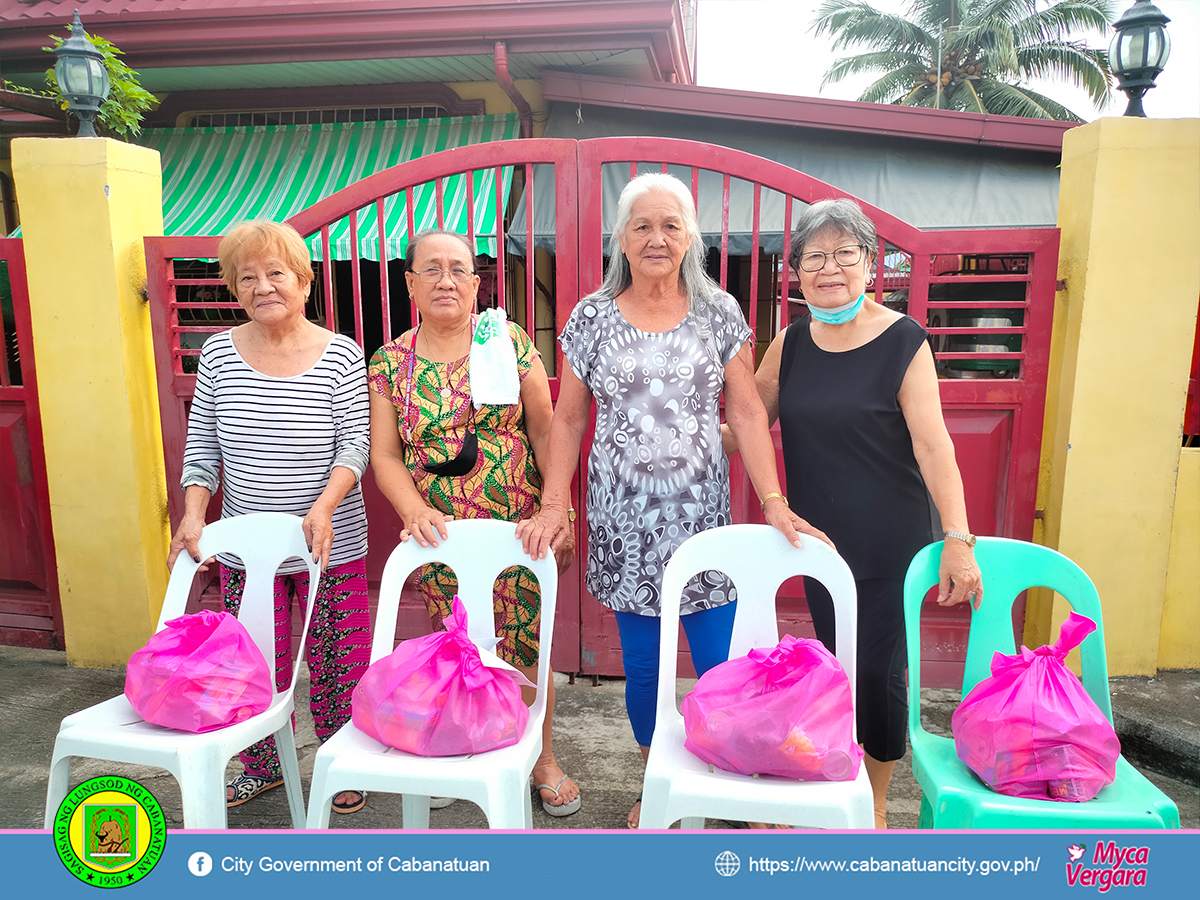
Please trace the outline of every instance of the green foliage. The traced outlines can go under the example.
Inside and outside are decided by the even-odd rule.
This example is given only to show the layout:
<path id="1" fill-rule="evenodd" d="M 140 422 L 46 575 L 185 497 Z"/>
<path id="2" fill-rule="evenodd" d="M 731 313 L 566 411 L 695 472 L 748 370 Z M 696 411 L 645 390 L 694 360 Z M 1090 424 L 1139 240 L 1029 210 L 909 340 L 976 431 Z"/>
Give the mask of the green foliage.
<path id="1" fill-rule="evenodd" d="M 141 87 L 136 73 L 117 57 L 124 53 L 110 42 L 94 34 L 88 34 L 89 39 L 103 57 L 103 62 L 110 79 L 110 95 L 102 105 L 96 121 L 97 132 L 102 135 L 117 136 L 127 140 L 138 136 L 141 131 L 140 123 L 144 112 L 159 103 L 154 96 Z M 45 79 L 50 93 L 65 111 L 69 105 L 58 86 L 53 67 L 45 72 Z M 50 35 L 54 46 L 42 48 L 48 52 L 55 52 L 65 39 Z"/>
<path id="2" fill-rule="evenodd" d="M 1112 91 L 1106 50 L 1092 49 L 1070 34 L 1093 31 L 1106 35 L 1114 12 L 1112 0 L 912 0 L 905 16 L 880 12 L 863 0 L 825 0 L 810 28 L 815 35 L 832 35 L 834 50 L 857 48 L 867 51 L 839 59 L 827 72 L 822 86 L 865 71 L 883 73 L 858 99 L 864 101 L 1069 121 L 1083 121 L 1077 114 L 1024 85 L 1030 78 L 1057 78 L 1084 88 L 1097 108 L 1107 103 Z"/>

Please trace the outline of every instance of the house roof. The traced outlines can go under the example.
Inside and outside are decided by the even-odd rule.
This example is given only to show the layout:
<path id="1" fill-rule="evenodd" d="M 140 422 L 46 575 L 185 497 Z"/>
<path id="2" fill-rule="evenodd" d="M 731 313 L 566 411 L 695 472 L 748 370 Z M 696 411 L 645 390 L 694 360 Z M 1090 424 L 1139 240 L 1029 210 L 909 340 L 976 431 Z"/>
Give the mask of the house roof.
<path id="1" fill-rule="evenodd" d="M 6 77 L 45 70 L 47 32 L 64 30 L 77 8 L 86 27 L 119 46 L 147 89 L 158 91 L 211 87 L 223 67 L 233 66 L 237 87 L 413 81 L 493 81 L 492 54 L 496 40 L 505 40 L 514 77 L 537 78 L 543 68 L 612 67 L 617 56 L 621 74 L 689 83 L 693 80 L 694 4 L 677 0 L 456 0 L 452 4 L 430 0 L 15 0 L 0 5 L 0 57 Z M 276 70 L 250 71 L 259 66 L 284 67 Z"/>
<path id="2" fill-rule="evenodd" d="M 549 70 L 543 74 L 542 85 L 545 99 L 564 102 L 765 123 L 927 140 L 942 143 L 962 143 L 1061 154 L 1063 133 L 1078 123 L 927 109 L 893 105 L 730 90 L 692 85 L 660 84 L 592 76 Z"/>

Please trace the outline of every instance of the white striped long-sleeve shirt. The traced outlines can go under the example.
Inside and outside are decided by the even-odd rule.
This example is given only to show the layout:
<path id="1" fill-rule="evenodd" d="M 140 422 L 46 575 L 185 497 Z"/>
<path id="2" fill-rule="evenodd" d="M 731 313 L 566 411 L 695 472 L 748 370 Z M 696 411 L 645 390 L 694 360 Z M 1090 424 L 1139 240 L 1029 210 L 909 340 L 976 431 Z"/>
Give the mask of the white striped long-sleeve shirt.
<path id="1" fill-rule="evenodd" d="M 292 377 L 269 377 L 247 365 L 235 348 L 229 331 L 207 339 L 201 352 L 196 389 L 190 415 L 181 486 L 201 485 L 214 492 L 224 477 L 223 518 L 253 512 L 276 511 L 304 517 L 325 488 L 334 466 L 344 466 L 360 480 L 369 460 L 369 404 L 364 359 L 360 348 L 348 337 L 336 335 L 312 369 Z M 334 539 L 329 564 L 333 567 L 363 557 L 367 550 L 367 526 L 360 483 L 356 483 L 333 514 Z M 304 565 L 292 561 L 281 566 L 280 573 L 304 571 Z"/>

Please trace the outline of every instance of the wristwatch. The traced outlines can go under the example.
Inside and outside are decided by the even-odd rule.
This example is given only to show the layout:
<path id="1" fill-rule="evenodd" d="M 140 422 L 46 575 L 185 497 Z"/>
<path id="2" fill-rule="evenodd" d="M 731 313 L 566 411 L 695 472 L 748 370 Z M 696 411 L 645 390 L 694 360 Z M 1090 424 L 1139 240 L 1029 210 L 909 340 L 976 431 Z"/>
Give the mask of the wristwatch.
<path id="1" fill-rule="evenodd" d="M 947 538 L 953 538 L 963 542 L 972 548 L 976 545 L 977 539 L 975 535 L 968 533 L 946 531 L 943 535 Z"/>

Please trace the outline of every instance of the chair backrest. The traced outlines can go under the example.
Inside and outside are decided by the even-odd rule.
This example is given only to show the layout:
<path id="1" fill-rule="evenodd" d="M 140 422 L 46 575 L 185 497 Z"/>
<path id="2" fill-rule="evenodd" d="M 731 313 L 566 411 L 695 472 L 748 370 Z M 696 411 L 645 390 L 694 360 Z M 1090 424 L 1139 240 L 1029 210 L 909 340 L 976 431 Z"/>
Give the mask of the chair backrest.
<path id="1" fill-rule="evenodd" d="M 964 696 L 982 679 L 989 676 L 993 653 L 1015 654 L 1016 650 L 1012 626 L 1012 607 L 1019 593 L 1033 587 L 1048 587 L 1063 596 L 1075 611 L 1094 620 L 1097 629 L 1081 644 L 1082 682 L 1090 697 L 1111 721 L 1111 711 L 1101 606 L 1095 585 L 1076 563 L 1053 549 L 1031 543 L 999 537 L 979 537 L 974 551 L 982 576 L 984 595 L 980 610 L 972 611 L 962 692 Z M 920 687 L 920 617 L 923 598 L 938 583 L 942 542 L 935 542 L 920 550 L 911 562 L 905 579 L 904 598 L 909 667 L 910 729 L 920 729 L 919 691 Z"/>
<path id="2" fill-rule="evenodd" d="M 405 582 L 417 567 L 439 562 L 451 568 L 457 577 L 459 597 L 467 614 L 469 636 L 478 645 L 490 650 L 496 644 L 493 591 L 496 578 L 508 567 L 523 566 L 537 578 L 541 593 L 540 640 L 537 699 L 530 713 L 535 716 L 543 704 L 550 673 L 550 648 L 553 631 L 558 581 L 557 568 L 552 552 L 540 560 L 534 560 L 524 553 L 513 523 L 487 519 L 467 519 L 447 522 L 448 538 L 439 542 L 439 547 L 422 547 L 412 539 L 398 545 L 389 556 L 382 575 L 371 653 L 372 664 L 393 651 L 400 596 Z"/>
<path id="3" fill-rule="evenodd" d="M 297 558 L 308 567 L 309 591 L 300 648 L 295 658 L 296 669 L 302 657 L 319 585 L 320 564 L 313 562 L 303 533 L 301 517 L 281 513 L 267 512 L 231 517 L 206 525 L 198 541 L 202 561 L 221 553 L 238 556 L 245 568 L 246 582 L 238 618 L 258 647 L 273 672 L 275 654 L 274 579 L 279 566 L 288 559 Z M 200 565 L 185 552 L 178 556 L 172 570 L 156 630 L 161 630 L 168 620 L 184 614 L 194 575 Z M 296 671 L 290 683 L 294 688 Z"/>
<path id="4" fill-rule="evenodd" d="M 752 649 L 775 646 L 779 640 L 775 601 L 778 590 L 785 580 L 802 575 L 813 577 L 826 587 L 834 601 L 836 656 L 849 678 L 852 700 L 855 696 L 856 677 L 857 597 L 853 575 L 843 559 L 832 548 L 815 538 L 803 536 L 801 549 L 794 548 L 779 531 L 771 526 L 743 524 L 715 528 L 692 536 L 677 549 L 665 567 L 662 585 L 658 717 L 678 713 L 675 701 L 680 604 L 683 590 L 690 579 L 703 571 L 719 571 L 728 576 L 736 588 L 738 601 L 728 658 L 743 656 Z"/>

